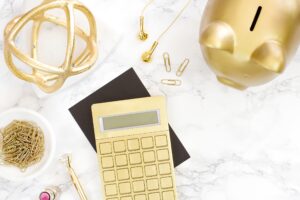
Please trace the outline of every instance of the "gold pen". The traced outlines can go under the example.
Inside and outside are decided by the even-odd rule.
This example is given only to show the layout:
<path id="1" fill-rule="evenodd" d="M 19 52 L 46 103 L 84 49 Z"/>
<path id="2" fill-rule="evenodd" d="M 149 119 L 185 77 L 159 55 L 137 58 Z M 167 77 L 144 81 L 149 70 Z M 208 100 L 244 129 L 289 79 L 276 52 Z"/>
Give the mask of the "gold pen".
<path id="1" fill-rule="evenodd" d="M 87 198 L 82 186 L 72 166 L 71 161 L 70 155 L 65 155 L 62 160 L 66 163 L 67 169 L 73 183 L 73 184 L 75 187 L 81 200 L 87 200 Z"/>

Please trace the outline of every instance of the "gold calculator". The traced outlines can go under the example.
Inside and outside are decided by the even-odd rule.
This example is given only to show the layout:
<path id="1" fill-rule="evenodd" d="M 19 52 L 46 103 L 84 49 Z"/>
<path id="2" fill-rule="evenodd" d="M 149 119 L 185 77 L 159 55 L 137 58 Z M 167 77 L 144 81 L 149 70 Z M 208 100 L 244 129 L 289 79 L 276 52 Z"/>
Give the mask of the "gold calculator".
<path id="1" fill-rule="evenodd" d="M 105 200 L 176 200 L 176 191 L 174 171 L 166 108 L 165 97 L 149 97 L 143 98 L 95 104 L 92 107 L 93 120 L 101 177 L 103 183 Z"/>

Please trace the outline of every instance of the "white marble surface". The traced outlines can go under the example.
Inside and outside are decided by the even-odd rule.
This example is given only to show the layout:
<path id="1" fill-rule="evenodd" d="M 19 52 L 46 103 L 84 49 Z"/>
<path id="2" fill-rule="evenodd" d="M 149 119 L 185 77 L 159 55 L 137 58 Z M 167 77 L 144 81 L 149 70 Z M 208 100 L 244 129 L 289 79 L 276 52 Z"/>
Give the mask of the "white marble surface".
<path id="1" fill-rule="evenodd" d="M 184 4 L 183 0 L 158 1 L 147 11 L 147 29 L 152 37 L 144 44 L 136 39 L 139 13 L 146 0 L 89 0 L 89 5 L 93 11 L 123 35 L 123 39 L 102 66 L 98 66 L 94 73 L 72 87 L 42 99 L 38 98 L 31 85 L 15 78 L 8 70 L 3 60 L 1 37 L 0 64 L 0 111 L 19 106 L 36 110 L 50 121 L 57 135 L 57 157 L 66 152 L 72 152 L 74 156 L 74 164 L 90 200 L 102 200 L 96 155 L 67 110 L 70 106 L 100 87 L 130 67 L 134 67 L 149 90 L 153 95 L 164 93 L 168 100 L 169 121 L 193 158 L 176 169 L 179 200 L 300 200 L 300 125 L 299 121 L 300 109 L 300 56 L 299 51 L 288 67 L 285 73 L 269 84 L 242 92 L 225 87 L 216 81 L 214 75 L 208 68 L 203 59 L 197 42 L 200 19 L 206 0 L 195 0 L 184 15 L 161 42 L 152 64 L 143 64 L 140 60 L 140 54 L 147 49 L 155 37 L 174 16 L 178 9 Z M 79 199 L 63 166 L 56 160 L 46 174 L 30 182 L 20 183 L 10 182 L 0 179 L 0 200 L 36 200 L 40 190 L 47 185 L 62 185 L 65 189 L 60 199 L 67 200 Z M 175 76 L 164 72 L 161 53 L 168 50 L 176 67 L 186 56 L 192 61 L 182 79 L 184 84 L 180 87 L 167 87 L 160 84 L 160 79 Z M 22 11 L 22 0 L 0 0 L 0 30 L 2 31 L 7 21 Z"/>

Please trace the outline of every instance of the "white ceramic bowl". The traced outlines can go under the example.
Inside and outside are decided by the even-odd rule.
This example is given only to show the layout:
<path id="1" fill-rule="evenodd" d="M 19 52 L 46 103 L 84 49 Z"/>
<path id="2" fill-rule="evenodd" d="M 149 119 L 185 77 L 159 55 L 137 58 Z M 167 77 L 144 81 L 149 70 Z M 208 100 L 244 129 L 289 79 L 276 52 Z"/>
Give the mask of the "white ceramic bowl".
<path id="1" fill-rule="evenodd" d="M 53 159 L 55 150 L 55 139 L 53 130 L 48 121 L 41 115 L 33 111 L 27 109 L 19 108 L 15 108 L 4 112 L 0 114 L 0 128 L 4 127 L 14 120 L 23 120 L 35 122 L 43 131 L 44 135 L 45 143 L 45 150 L 44 155 L 41 161 L 28 168 L 24 173 L 18 168 L 12 166 L 0 165 L 0 177 L 12 181 L 26 181 L 34 178 L 43 173 L 49 166 Z"/>

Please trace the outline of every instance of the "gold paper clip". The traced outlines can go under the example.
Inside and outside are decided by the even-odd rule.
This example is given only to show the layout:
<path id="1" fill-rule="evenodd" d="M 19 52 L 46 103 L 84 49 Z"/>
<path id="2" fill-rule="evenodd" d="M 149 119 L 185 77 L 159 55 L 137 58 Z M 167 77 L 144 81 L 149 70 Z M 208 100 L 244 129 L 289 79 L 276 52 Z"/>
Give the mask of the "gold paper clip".
<path id="1" fill-rule="evenodd" d="M 180 86 L 181 84 L 181 80 L 175 79 L 163 79 L 162 78 L 161 83 L 165 85 L 176 86 Z"/>
<path id="2" fill-rule="evenodd" d="M 188 65 L 190 61 L 190 60 L 186 58 L 181 64 L 178 69 L 176 73 L 176 74 L 178 77 L 182 76 L 183 73 Z"/>
<path id="3" fill-rule="evenodd" d="M 87 198 L 82 186 L 73 168 L 71 163 L 71 159 L 69 154 L 67 154 L 62 156 L 61 161 L 65 163 L 66 165 L 70 176 L 73 184 L 75 187 L 81 200 L 87 200 Z"/>
<path id="4" fill-rule="evenodd" d="M 163 52 L 163 56 L 165 68 L 167 72 L 171 72 L 171 66 L 169 53 L 165 52 L 164 54 Z"/>

